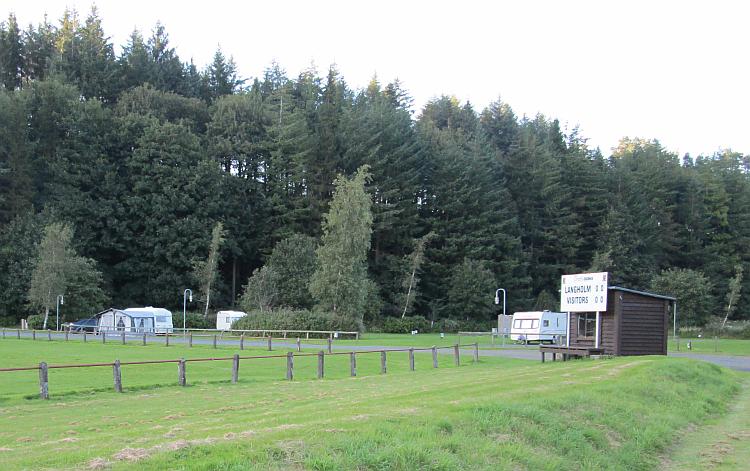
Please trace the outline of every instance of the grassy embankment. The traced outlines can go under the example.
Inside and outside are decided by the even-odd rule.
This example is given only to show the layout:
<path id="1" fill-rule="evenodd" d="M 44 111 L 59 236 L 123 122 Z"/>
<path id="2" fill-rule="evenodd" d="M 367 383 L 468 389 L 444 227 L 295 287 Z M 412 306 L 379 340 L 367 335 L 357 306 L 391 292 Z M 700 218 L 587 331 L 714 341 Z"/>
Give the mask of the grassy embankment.
<path id="1" fill-rule="evenodd" d="M 151 366 L 123 370 L 125 394 L 110 393 L 111 369 L 102 367 L 102 393 L 81 393 L 94 384 L 71 384 L 69 396 L 55 396 L 55 382 L 65 384 L 58 372 L 50 372 L 51 401 L 19 399 L 27 390 L 11 394 L 2 376 L 8 402 L 0 406 L 0 459 L 4 469 L 82 467 L 86 468 L 138 466 L 147 469 L 598 469 L 657 469 L 664 465 L 662 457 L 681 432 L 724 411 L 744 376 L 714 366 L 689 360 L 656 357 L 541 364 L 500 359 L 450 368 L 449 356 L 437 371 L 428 367 L 429 359 L 418 359 L 418 372 L 408 372 L 405 353 L 387 376 L 377 375 L 377 365 L 359 378 L 348 378 L 348 357 L 342 356 L 342 365 L 328 369 L 334 378 L 321 381 L 302 379 L 314 377 L 314 362 L 310 359 L 310 369 L 292 382 L 275 380 L 283 375 L 283 363 L 277 364 L 263 377 L 264 367 L 242 363 L 242 384 L 198 383 L 186 388 L 170 386 L 147 390 L 127 389 L 149 379 L 138 379 Z M 0 342 L 1 365 L 35 363 L 43 356 L 59 355 L 59 362 L 88 361 L 91 355 L 131 354 L 147 359 L 153 350 L 162 358 L 166 351 L 177 355 L 177 347 L 103 346 L 55 343 L 35 345 L 29 341 Z M 199 378 L 198 363 L 188 364 L 188 381 Z M 169 364 L 163 384 L 174 384 L 175 366 Z M 35 350 L 15 354 L 21 344 L 32 345 Z M 228 377 L 228 368 L 216 376 L 218 381 Z M 214 349 L 194 349 L 197 357 Z M 180 356 L 193 353 L 183 347 Z M 35 374 L 29 384 L 36 390 Z M 303 368 L 304 358 L 294 362 Z"/>
<path id="2" fill-rule="evenodd" d="M 728 413 L 720 416 L 711 418 L 708 423 L 703 426 L 691 430 L 678 445 L 663 463 L 663 468 L 668 471 L 697 471 L 701 470 L 724 471 L 746 471 L 750 462 L 750 381 L 745 381 L 741 393 L 731 401 Z"/>

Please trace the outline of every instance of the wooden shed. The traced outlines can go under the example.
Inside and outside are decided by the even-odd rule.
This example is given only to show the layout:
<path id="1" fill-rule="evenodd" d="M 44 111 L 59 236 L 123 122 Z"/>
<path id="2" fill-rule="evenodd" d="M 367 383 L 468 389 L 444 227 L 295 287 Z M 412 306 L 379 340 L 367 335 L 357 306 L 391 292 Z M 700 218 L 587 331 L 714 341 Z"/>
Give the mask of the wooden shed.
<path id="1" fill-rule="evenodd" d="M 677 301 L 672 297 L 612 286 L 608 287 L 607 310 L 599 314 L 598 326 L 595 312 L 570 313 L 569 336 L 569 348 L 596 348 L 603 349 L 603 353 L 620 356 L 635 355 L 667 355 L 668 328 L 670 319 L 670 307 Z"/>

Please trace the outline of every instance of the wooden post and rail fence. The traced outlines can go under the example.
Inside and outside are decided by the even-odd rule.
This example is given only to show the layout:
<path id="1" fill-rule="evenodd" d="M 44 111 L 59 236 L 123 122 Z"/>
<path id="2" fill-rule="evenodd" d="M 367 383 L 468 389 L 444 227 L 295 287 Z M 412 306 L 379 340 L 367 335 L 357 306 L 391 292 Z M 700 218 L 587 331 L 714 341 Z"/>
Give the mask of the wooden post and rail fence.
<path id="1" fill-rule="evenodd" d="M 286 330 L 236 330 L 226 331 L 211 329 L 189 329 L 184 331 L 160 333 L 119 330 L 101 330 L 93 332 L 82 331 L 78 332 L 67 329 L 63 331 L 28 329 L 17 329 L 0 328 L 0 332 L 3 339 L 13 335 L 18 339 L 30 336 L 32 340 L 37 340 L 42 335 L 46 336 L 46 341 L 53 341 L 53 334 L 57 335 L 60 340 L 68 341 L 75 340 L 77 335 L 85 344 L 92 335 L 99 338 L 103 344 L 118 338 L 124 346 L 130 340 L 140 341 L 143 346 L 156 342 L 160 342 L 167 347 L 174 343 L 174 339 L 181 339 L 182 343 L 192 348 L 194 344 L 194 338 L 207 338 L 214 349 L 218 348 L 219 341 L 223 340 L 238 341 L 240 350 L 244 350 L 246 340 L 264 341 L 269 352 L 273 350 L 273 341 L 280 341 L 289 340 L 288 333 L 305 334 L 305 340 L 310 339 L 310 335 L 325 335 L 328 353 L 332 353 L 332 345 L 335 339 L 343 335 L 350 335 L 359 340 L 359 332 Z M 297 351 L 302 352 L 302 334 L 296 338 Z M 281 333 L 284 335 L 275 337 L 271 333 Z M 263 334 L 258 336 L 249 335 L 255 333 Z"/>
<path id="2" fill-rule="evenodd" d="M 43 361 L 36 366 L 28 367 L 0 368 L 0 373 L 39 370 L 39 394 L 41 399 L 49 399 L 49 369 L 58 369 L 112 367 L 114 390 L 119 393 L 123 393 L 122 366 L 163 364 L 168 363 L 177 364 L 178 370 L 177 384 L 181 386 L 187 386 L 187 364 L 193 362 L 232 361 L 231 382 L 235 385 L 239 380 L 239 372 L 241 360 L 254 360 L 278 358 L 286 358 L 286 379 L 290 381 L 294 380 L 294 359 L 302 357 L 317 357 L 317 378 L 322 380 L 325 376 L 325 356 L 349 355 L 349 368 L 351 377 L 357 377 L 357 355 L 380 354 L 380 374 L 387 374 L 387 353 L 408 352 L 409 371 L 416 371 L 415 352 L 432 352 L 432 368 L 438 368 L 437 355 L 440 349 L 452 349 L 456 367 L 460 365 L 460 348 L 473 347 L 473 362 L 479 362 L 479 356 L 478 343 L 473 344 L 448 346 L 443 347 L 409 348 L 340 352 L 328 352 L 321 350 L 316 353 L 296 353 L 291 351 L 284 354 L 278 354 L 247 356 L 236 354 L 230 357 L 212 358 L 185 358 L 161 360 L 121 361 L 98 363 L 51 365 Z"/>

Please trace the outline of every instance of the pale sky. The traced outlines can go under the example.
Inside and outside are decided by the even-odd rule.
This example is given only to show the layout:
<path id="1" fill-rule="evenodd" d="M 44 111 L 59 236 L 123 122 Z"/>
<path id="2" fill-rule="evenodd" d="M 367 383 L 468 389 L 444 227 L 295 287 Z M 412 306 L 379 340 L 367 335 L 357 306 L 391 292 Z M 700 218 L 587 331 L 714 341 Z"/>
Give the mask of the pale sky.
<path id="1" fill-rule="evenodd" d="M 519 116 L 541 114 L 558 119 L 570 129 L 577 124 L 591 145 L 600 147 L 606 156 L 623 136 L 659 139 L 669 150 L 695 155 L 729 148 L 750 154 L 750 132 L 747 118 L 750 102 L 747 20 L 750 7 L 746 2 L 717 0 L 695 1 L 497 1 L 335 0 L 208 1 L 102 0 L 95 2 L 118 55 L 132 29 L 139 28 L 147 38 L 158 19 L 165 25 L 171 42 L 184 62 L 192 58 L 200 68 L 210 62 L 218 44 L 227 56 L 233 56 L 243 77 L 258 77 L 274 59 L 293 77 L 314 62 L 322 76 L 333 62 L 351 87 L 363 88 L 375 74 L 383 85 L 398 78 L 415 100 L 417 112 L 430 98 L 446 94 L 471 102 L 478 111 L 501 96 Z M 40 22 L 45 12 L 56 25 L 66 5 L 77 9 L 84 18 L 90 9 L 91 1 L 1 0 L 0 13 L 4 20 L 12 10 L 22 26 Z"/>

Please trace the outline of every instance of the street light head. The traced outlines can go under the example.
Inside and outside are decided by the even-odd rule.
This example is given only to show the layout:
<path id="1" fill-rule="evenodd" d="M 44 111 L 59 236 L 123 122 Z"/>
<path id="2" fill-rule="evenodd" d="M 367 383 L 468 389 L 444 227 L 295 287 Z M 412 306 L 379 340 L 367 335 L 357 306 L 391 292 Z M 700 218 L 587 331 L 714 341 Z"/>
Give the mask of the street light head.
<path id="1" fill-rule="evenodd" d="M 191 294 L 189 296 L 189 301 L 192 302 L 193 300 L 192 295 L 192 291 Z"/>
<path id="2" fill-rule="evenodd" d="M 499 296 L 496 294 L 494 301 L 497 306 L 500 302 Z"/>

